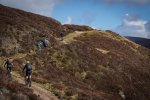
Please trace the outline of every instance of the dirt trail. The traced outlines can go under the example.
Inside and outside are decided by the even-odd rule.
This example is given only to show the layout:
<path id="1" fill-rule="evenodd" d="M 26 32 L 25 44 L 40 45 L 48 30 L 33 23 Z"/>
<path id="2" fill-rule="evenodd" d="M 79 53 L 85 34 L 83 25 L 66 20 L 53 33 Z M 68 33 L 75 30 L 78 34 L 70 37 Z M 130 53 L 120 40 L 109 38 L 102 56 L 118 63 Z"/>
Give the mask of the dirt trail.
<path id="1" fill-rule="evenodd" d="M 33 91 L 33 93 L 39 96 L 44 100 L 59 100 L 59 99 L 47 90 L 37 85 L 36 83 L 32 82 L 32 87 L 30 87 Z M 24 84 L 24 79 L 23 81 L 22 77 L 19 77 L 13 73 L 13 78 L 17 81 L 19 82 L 17 83 Z"/>
<path id="2" fill-rule="evenodd" d="M 70 42 L 75 41 L 75 39 L 73 38 L 77 37 L 86 32 L 87 31 L 74 31 L 76 32 L 71 33 L 64 37 L 63 41 L 61 41 L 62 43 L 67 44 L 72 43 Z"/>

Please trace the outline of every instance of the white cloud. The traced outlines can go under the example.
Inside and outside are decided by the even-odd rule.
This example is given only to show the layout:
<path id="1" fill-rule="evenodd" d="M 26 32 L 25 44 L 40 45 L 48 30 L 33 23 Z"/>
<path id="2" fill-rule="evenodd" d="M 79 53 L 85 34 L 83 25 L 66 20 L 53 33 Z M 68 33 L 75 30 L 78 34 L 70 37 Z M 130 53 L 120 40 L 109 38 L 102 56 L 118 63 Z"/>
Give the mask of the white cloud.
<path id="1" fill-rule="evenodd" d="M 129 16 L 128 12 L 126 15 L 125 13 L 125 16 Z"/>
<path id="2" fill-rule="evenodd" d="M 6 5 L 7 6 L 16 8 L 21 9 L 26 11 L 35 13 L 47 16 L 51 16 L 53 9 L 56 4 L 60 3 L 61 0 L 0 0 L 0 4 Z"/>
<path id="3" fill-rule="evenodd" d="M 142 26 L 140 25 L 144 26 L 147 22 L 148 21 L 138 20 L 134 21 L 130 21 L 126 19 L 124 19 L 124 24 L 128 26 Z"/>
<path id="4" fill-rule="evenodd" d="M 92 29 L 98 29 L 95 27 L 91 26 Z"/>
<path id="5" fill-rule="evenodd" d="M 137 37 L 150 38 L 150 23 L 149 25 L 148 21 L 143 20 L 139 18 L 132 16 L 128 14 L 127 13 L 123 21 L 122 25 L 119 26 L 114 30 L 124 36 L 130 36 Z"/>
<path id="6" fill-rule="evenodd" d="M 72 23 L 72 19 L 69 15 L 67 18 L 67 21 L 63 24 L 71 24 Z"/>

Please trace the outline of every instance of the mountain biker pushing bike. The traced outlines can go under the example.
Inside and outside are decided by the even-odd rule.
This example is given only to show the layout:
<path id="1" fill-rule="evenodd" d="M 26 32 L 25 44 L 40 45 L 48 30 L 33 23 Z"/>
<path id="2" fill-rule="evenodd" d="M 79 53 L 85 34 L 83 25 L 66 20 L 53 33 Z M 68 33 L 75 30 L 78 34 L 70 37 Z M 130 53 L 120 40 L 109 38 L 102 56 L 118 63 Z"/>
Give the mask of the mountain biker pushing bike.
<path id="1" fill-rule="evenodd" d="M 32 70 L 32 66 L 30 62 L 28 61 L 27 61 L 23 69 L 23 73 L 25 69 L 26 74 L 25 77 L 25 82 L 27 86 L 29 83 L 29 87 L 31 87 L 31 78 Z"/>

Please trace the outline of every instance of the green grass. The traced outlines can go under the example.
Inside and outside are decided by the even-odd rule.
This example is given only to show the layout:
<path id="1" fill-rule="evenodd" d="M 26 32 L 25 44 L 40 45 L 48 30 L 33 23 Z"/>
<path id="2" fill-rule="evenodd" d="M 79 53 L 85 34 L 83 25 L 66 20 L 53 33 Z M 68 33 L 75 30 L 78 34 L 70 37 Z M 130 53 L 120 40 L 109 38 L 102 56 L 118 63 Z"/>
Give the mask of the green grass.
<path id="1" fill-rule="evenodd" d="M 77 66 L 77 64 L 78 60 L 77 62 L 78 58 L 79 60 L 77 52 L 74 52 L 76 51 L 72 48 L 73 49 L 69 50 L 65 48 L 61 48 L 63 49 L 56 50 L 51 57 L 51 59 L 53 63 L 56 67 L 61 67 L 65 68 L 63 67 L 70 68 L 73 66 Z"/>
<path id="2" fill-rule="evenodd" d="M 2 67 L 4 63 L 4 59 L 0 57 L 0 67 Z"/>
<path id="3" fill-rule="evenodd" d="M 84 72 L 86 71 L 79 73 L 81 72 L 75 72 L 75 77 L 81 80 L 84 80 L 86 77 L 88 72 Z"/>
<path id="4" fill-rule="evenodd" d="M 12 56 L 11 58 L 16 59 L 20 58 L 24 58 L 27 54 L 19 53 L 17 54 Z"/>
<path id="5" fill-rule="evenodd" d="M 75 41 L 75 37 L 78 37 L 87 32 L 82 31 L 84 32 L 75 32 L 71 33 L 64 37 L 64 38 L 63 42 L 68 43 L 72 43 L 70 42 Z"/>

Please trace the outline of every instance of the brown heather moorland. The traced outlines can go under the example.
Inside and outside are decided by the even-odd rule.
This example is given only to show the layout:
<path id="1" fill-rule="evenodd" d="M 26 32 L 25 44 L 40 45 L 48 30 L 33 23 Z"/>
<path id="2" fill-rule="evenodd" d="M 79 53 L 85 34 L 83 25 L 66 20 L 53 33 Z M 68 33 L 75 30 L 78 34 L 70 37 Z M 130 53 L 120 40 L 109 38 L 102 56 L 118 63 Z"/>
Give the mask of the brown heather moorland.
<path id="1" fill-rule="evenodd" d="M 2 68 L 3 63 L 6 58 L 10 57 L 14 59 L 14 64 L 13 73 L 23 78 L 22 71 L 22 64 L 27 60 L 31 61 L 33 68 L 33 73 L 32 78 L 34 85 L 38 84 L 39 87 L 41 87 L 50 93 L 63 100 L 150 100 L 150 50 L 132 42 L 125 38 L 111 31 L 107 30 L 95 30 L 87 26 L 71 25 L 63 25 L 59 22 L 54 19 L 11 8 L 0 5 L 0 56 L 1 54 L 0 63 L 1 68 L 0 73 L 1 82 L 0 80 L 0 91 L 1 93 L 0 98 L 9 98 L 8 100 L 18 95 L 18 91 L 22 95 L 30 100 L 37 100 L 41 98 L 32 92 L 33 90 L 32 88 L 28 88 L 22 84 L 16 81 L 7 81 L 6 73 Z M 42 51 L 40 53 L 36 48 L 36 41 L 41 38 L 43 38 L 43 33 L 46 33 L 46 36 L 50 42 L 50 46 L 46 48 L 42 47 Z M 60 41 L 59 34 L 62 30 L 65 30 L 65 36 L 63 41 Z M 2 89 L 7 89 L 8 93 L 1 92 Z M 16 76 L 13 76 L 14 79 L 17 79 Z"/>

